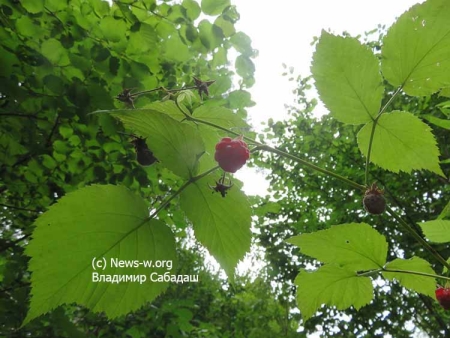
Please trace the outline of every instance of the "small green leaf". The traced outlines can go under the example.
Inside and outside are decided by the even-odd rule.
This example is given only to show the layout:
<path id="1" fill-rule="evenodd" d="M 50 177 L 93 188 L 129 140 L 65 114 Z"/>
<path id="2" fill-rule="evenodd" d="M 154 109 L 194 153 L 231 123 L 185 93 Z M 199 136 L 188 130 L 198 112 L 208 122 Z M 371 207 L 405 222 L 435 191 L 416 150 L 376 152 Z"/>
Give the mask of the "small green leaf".
<path id="1" fill-rule="evenodd" d="M 186 10 L 186 14 L 189 19 L 193 21 L 197 19 L 199 16 L 201 12 L 201 9 L 199 5 L 196 1 L 192 0 L 183 0 L 182 5 Z"/>
<path id="2" fill-rule="evenodd" d="M 294 282 L 297 286 L 297 300 L 304 322 L 312 317 L 316 311 L 323 304 L 331 306 L 336 306 L 338 310 L 343 310 L 353 306 L 358 310 L 363 306 L 369 303 L 373 297 L 373 286 L 370 278 L 357 276 L 356 272 L 342 267 L 326 265 L 321 267 L 316 271 L 312 272 L 303 271 L 299 273 Z"/>
<path id="3" fill-rule="evenodd" d="M 169 228 L 158 220 L 148 220 L 148 208 L 144 200 L 124 187 L 108 185 L 104 186 L 94 185 L 69 193 L 63 197 L 36 221 L 32 239 L 26 249 L 26 254 L 31 257 L 29 268 L 32 273 L 31 282 L 32 286 L 30 310 L 23 324 L 61 305 L 75 303 L 83 305 L 95 312 L 104 311 L 108 317 L 113 318 L 137 309 L 146 302 L 151 301 L 167 287 L 168 283 L 150 282 L 150 276 L 154 271 L 159 275 L 169 271 L 168 266 L 164 268 L 134 267 L 112 267 L 111 259 L 131 261 L 150 261 L 162 260 L 176 262 L 175 239 Z M 100 275 L 146 275 L 147 280 L 143 283 L 129 281 L 120 283 L 93 282 L 96 271 Z M 93 269 L 92 262 L 94 258 L 98 260 L 105 258 L 105 269 Z"/>
<path id="4" fill-rule="evenodd" d="M 235 64 L 237 74 L 244 78 L 248 77 L 252 77 L 255 71 L 255 66 L 252 60 L 248 57 L 243 55 L 239 55 L 236 59 Z"/>
<path id="5" fill-rule="evenodd" d="M 450 242 L 450 220 L 435 220 L 426 222 L 418 223 L 422 229 L 424 233 L 426 238 L 432 242 L 439 243 L 445 243 Z"/>
<path id="6" fill-rule="evenodd" d="M 437 126 L 445 129 L 450 130 L 450 120 L 441 119 L 431 115 L 421 115 L 422 118 L 433 124 Z"/>
<path id="7" fill-rule="evenodd" d="M 21 0 L 20 3 L 28 12 L 32 14 L 36 14 L 42 12 L 44 9 L 44 0 Z"/>
<path id="8" fill-rule="evenodd" d="M 312 233 L 302 234 L 291 238 L 286 241 L 299 247 L 302 253 L 317 259 L 325 263 L 335 263 L 356 270 L 367 270 L 380 268 L 386 263 L 387 250 L 388 246 L 385 237 L 379 233 L 369 225 L 365 223 L 351 223 L 334 226 L 328 229 L 319 231 Z"/>
<path id="9" fill-rule="evenodd" d="M 436 281 L 434 278 L 406 273 L 398 272 L 381 272 L 386 279 L 393 280 L 395 279 L 404 287 L 434 298 L 436 286 Z M 430 274 L 435 274 L 435 271 L 431 268 L 430 263 L 423 259 L 418 257 L 414 257 L 408 260 L 400 259 L 396 259 L 386 264 L 385 269 L 395 270 L 419 272 Z"/>
<path id="10" fill-rule="evenodd" d="M 382 114 L 379 120 L 374 133 L 370 160 L 375 164 L 383 168 L 396 173 L 403 171 L 409 174 L 412 170 L 421 169 L 426 169 L 436 173 L 444 177 L 444 175 L 439 165 L 439 151 L 436 145 L 436 141 L 428 125 L 415 116 L 407 112 L 393 111 L 395 112 Z M 372 122 L 365 125 L 358 134 L 358 144 L 361 152 L 367 157 L 368 150 L 373 123 Z"/>
<path id="11" fill-rule="evenodd" d="M 165 56 L 169 59 L 174 61 L 183 62 L 190 60 L 192 56 L 187 45 L 183 43 L 178 34 L 174 34 L 163 42 L 163 49 L 165 52 Z"/>
<path id="12" fill-rule="evenodd" d="M 144 109 L 134 109 L 132 110 L 115 110 L 109 111 L 112 115 L 118 118 L 124 123 L 126 127 L 132 130 L 138 135 L 147 139 L 147 143 L 150 149 L 158 160 L 169 169 L 179 176 L 187 179 L 196 175 L 198 167 L 198 160 L 205 151 L 203 141 L 193 126 L 185 124 L 175 120 L 169 116 L 154 110 Z"/>
<path id="13" fill-rule="evenodd" d="M 438 217 L 437 220 L 441 220 L 445 218 L 450 218 L 450 203 L 449 201 L 442 211 Z"/>
<path id="14" fill-rule="evenodd" d="M 201 3 L 201 8 L 202 10 L 205 14 L 213 16 L 221 14 L 224 9 L 229 6 L 230 6 L 230 0 L 202 0 Z"/>
<path id="15" fill-rule="evenodd" d="M 388 31 L 383 41 L 382 54 L 382 70 L 385 78 L 394 86 L 403 86 L 403 90 L 409 95 L 420 96 L 430 95 L 444 87 L 449 87 L 450 83 L 450 38 L 450 27 L 447 21 L 450 16 L 450 7 L 447 0 L 429 0 L 423 3 L 415 5 L 408 11 L 404 13 Z"/>
<path id="16" fill-rule="evenodd" d="M 201 106 L 193 112 L 193 116 L 198 119 L 212 123 L 225 128 L 233 128 L 237 127 L 248 128 L 248 124 L 236 114 L 230 110 L 222 107 L 209 107 Z"/>
<path id="17" fill-rule="evenodd" d="M 105 38 L 113 42 L 118 42 L 124 39 L 126 39 L 127 27 L 126 23 L 120 19 L 115 19 L 111 16 L 105 16 L 100 22 L 99 27 Z"/>
<path id="18" fill-rule="evenodd" d="M 321 99 L 334 117 L 343 123 L 356 124 L 366 123 L 373 120 L 379 111 L 384 89 L 377 59 L 368 47 L 361 45 L 359 41 L 353 38 L 346 38 L 335 36 L 323 31 L 313 57 L 311 71 Z"/>
<path id="19" fill-rule="evenodd" d="M 67 51 L 58 40 L 52 38 L 47 40 L 42 43 L 41 48 L 42 53 L 52 64 L 62 66 L 66 66 L 70 64 L 70 62 Z"/>
<path id="20" fill-rule="evenodd" d="M 243 259 L 246 253 L 250 250 L 251 234 L 250 228 L 251 222 L 251 207 L 245 195 L 235 186 L 228 191 L 226 197 L 222 197 L 219 193 L 213 193 L 208 184 L 215 186 L 214 177 L 208 176 L 190 185 L 181 193 L 180 206 L 192 223 L 197 240 L 208 249 L 211 255 L 214 256 L 231 280 L 234 275 L 234 271 L 239 261 Z"/>

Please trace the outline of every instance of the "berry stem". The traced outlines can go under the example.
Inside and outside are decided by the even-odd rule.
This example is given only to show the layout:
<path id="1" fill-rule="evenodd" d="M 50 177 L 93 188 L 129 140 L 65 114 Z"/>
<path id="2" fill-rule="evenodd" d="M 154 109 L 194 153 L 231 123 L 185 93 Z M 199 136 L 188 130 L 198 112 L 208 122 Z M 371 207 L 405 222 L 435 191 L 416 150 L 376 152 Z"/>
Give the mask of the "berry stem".
<path id="1" fill-rule="evenodd" d="M 450 270 L 450 265 L 432 246 L 422 238 L 423 237 L 419 234 L 407 223 L 393 210 L 392 210 L 388 205 L 386 209 L 388 213 L 391 216 L 399 222 L 407 232 L 411 235 L 428 251 L 444 266 L 448 269 Z"/>

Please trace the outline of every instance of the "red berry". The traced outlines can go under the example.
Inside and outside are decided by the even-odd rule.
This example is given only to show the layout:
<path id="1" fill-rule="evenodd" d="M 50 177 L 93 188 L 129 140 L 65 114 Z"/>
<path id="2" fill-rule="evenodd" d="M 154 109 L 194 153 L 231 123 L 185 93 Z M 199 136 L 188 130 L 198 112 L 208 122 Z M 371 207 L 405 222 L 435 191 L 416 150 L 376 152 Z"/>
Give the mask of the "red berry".
<path id="1" fill-rule="evenodd" d="M 435 290 L 435 292 L 436 298 L 441 306 L 446 310 L 450 310 L 450 288 L 446 288 L 440 287 Z"/>
<path id="2" fill-rule="evenodd" d="M 249 157 L 249 150 L 247 144 L 239 137 L 233 139 L 226 137 L 222 138 L 220 142 L 216 144 L 215 159 L 219 164 L 222 169 L 227 172 L 234 173 L 244 165 Z"/>
<path id="3" fill-rule="evenodd" d="M 367 211 L 371 214 L 377 215 L 381 214 L 385 211 L 386 205 L 386 201 L 383 195 L 383 191 L 379 189 L 378 188 L 374 182 L 371 187 L 365 192 L 365 195 L 363 200 L 363 204 L 366 211 Z"/>

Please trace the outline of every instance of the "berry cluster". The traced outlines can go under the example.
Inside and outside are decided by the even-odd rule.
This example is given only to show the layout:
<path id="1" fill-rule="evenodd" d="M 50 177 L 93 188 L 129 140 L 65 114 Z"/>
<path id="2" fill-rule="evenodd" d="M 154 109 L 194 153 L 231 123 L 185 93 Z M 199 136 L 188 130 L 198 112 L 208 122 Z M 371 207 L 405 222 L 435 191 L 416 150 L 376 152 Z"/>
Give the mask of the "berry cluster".
<path id="1" fill-rule="evenodd" d="M 446 310 L 450 310 L 450 288 L 438 287 L 435 292 L 436 298 L 441 306 Z"/>
<path id="2" fill-rule="evenodd" d="M 247 145 L 242 139 L 242 137 L 238 137 L 234 139 L 228 137 L 224 137 L 226 138 L 222 138 L 220 142 L 216 144 L 215 150 L 215 159 L 219 164 L 220 167 L 226 172 L 234 173 L 244 165 L 249 158 L 249 150 Z"/>

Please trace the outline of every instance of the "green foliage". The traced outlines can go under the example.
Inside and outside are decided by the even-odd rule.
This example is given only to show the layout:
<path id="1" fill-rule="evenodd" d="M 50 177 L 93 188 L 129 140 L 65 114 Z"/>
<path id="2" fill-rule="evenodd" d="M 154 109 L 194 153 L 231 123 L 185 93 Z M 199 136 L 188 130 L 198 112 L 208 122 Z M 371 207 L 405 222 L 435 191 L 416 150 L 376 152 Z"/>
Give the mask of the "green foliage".
<path id="1" fill-rule="evenodd" d="M 150 274 L 155 273 L 162 275 L 167 272 L 167 268 L 146 267 L 142 266 L 125 268 L 115 267 L 110 263 L 112 259 L 127 261 L 162 260 L 176 262 L 176 254 L 174 237 L 168 227 L 158 220 L 150 220 L 148 216 L 148 208 L 144 200 L 124 187 L 108 185 L 95 185 L 72 192 L 63 197 L 45 213 L 36 220 L 33 239 L 26 248 L 26 254 L 32 257 L 29 268 L 32 273 L 32 293 L 30 309 L 24 323 L 63 304 L 79 303 L 97 312 L 104 311 L 111 319 L 139 308 L 146 302 L 150 301 L 167 288 L 168 283 L 150 283 Z M 110 283 L 94 282 L 93 272 L 91 262 L 95 259 L 105 258 L 106 262 L 96 273 L 107 275 L 115 274 L 136 276 L 144 275 L 148 282 Z"/>
<path id="2" fill-rule="evenodd" d="M 407 12 L 403 14 L 389 30 L 383 42 L 382 53 L 382 69 L 384 77 L 394 86 L 401 86 L 408 95 L 420 96 L 433 94 L 442 88 L 450 86 L 450 60 L 446 57 L 450 52 L 450 29 L 448 25 L 448 17 L 450 13 L 450 9 L 446 0 L 429 0 L 424 3 L 415 5 Z"/>
<path id="3" fill-rule="evenodd" d="M 345 309 L 353 305 L 357 310 L 370 302 L 373 296 L 373 287 L 370 278 L 357 276 L 355 272 L 347 268 L 331 265 L 326 265 L 311 273 L 305 272 L 300 272 L 294 283 L 298 286 L 297 298 L 298 296 L 298 304 L 304 320 L 309 319 L 322 304 L 334 306 L 338 309 Z"/>
<path id="4" fill-rule="evenodd" d="M 382 78 L 379 69 L 378 61 L 368 47 L 360 44 L 356 39 L 339 37 L 323 31 L 314 54 L 311 70 L 318 91 L 321 99 L 332 113 L 335 118 L 344 123 L 355 124 L 367 123 L 373 120 L 379 111 L 383 94 Z"/>
<path id="5" fill-rule="evenodd" d="M 182 123 L 165 114 L 146 109 L 145 111 L 136 112 L 135 110 L 116 112 L 112 115 L 117 117 L 134 133 L 146 139 L 150 149 L 162 164 L 179 176 L 188 179 L 196 175 L 198 167 L 198 160 L 203 154 L 205 150 L 203 142 L 200 136 L 197 132 L 194 127 Z"/>
<path id="6" fill-rule="evenodd" d="M 395 172 L 404 171 L 408 173 L 415 169 L 426 169 L 436 173 L 444 177 L 444 175 L 439 165 L 439 151 L 436 145 L 436 141 L 431 131 L 429 126 L 413 115 L 407 112 L 393 111 L 394 112 L 384 114 L 378 119 L 376 129 L 371 140 L 372 129 L 375 127 L 372 122 L 365 125 L 358 134 L 358 144 L 362 153 L 367 156 L 370 142 L 372 144 L 371 161 L 383 168 Z"/>
<path id="7" fill-rule="evenodd" d="M 340 265 L 350 269 L 359 270 L 367 270 L 380 268 L 386 263 L 387 245 L 386 239 L 368 224 L 364 223 L 352 223 L 331 227 L 330 229 L 318 231 L 313 233 L 296 236 L 287 241 L 299 247 L 302 253 L 315 258 L 326 263 L 332 263 Z"/>
<path id="8" fill-rule="evenodd" d="M 433 220 L 435 221 L 430 221 L 419 223 L 419 224 L 423 231 L 426 237 L 431 241 L 437 243 L 445 243 L 450 242 L 450 221 L 446 220 Z"/>
<path id="9" fill-rule="evenodd" d="M 436 286 L 436 283 L 433 277 L 416 275 L 404 273 L 388 272 L 385 271 L 381 274 L 386 278 L 390 280 L 396 279 L 401 285 L 408 289 L 410 289 L 428 296 L 434 298 Z M 418 257 L 414 257 L 408 260 L 400 259 L 396 259 L 386 264 L 385 268 L 391 270 L 408 271 L 421 272 L 432 275 L 435 275 L 435 271 L 431 268 L 430 263 L 425 260 Z"/>
<path id="10" fill-rule="evenodd" d="M 234 270 L 239 260 L 243 259 L 245 254 L 250 248 L 251 234 L 250 230 L 251 216 L 251 208 L 244 194 L 236 189 L 231 189 L 224 199 L 219 193 L 213 194 L 207 184 L 209 178 L 204 178 L 186 188 L 181 194 L 180 206 L 192 222 L 196 238 L 203 244 L 222 266 L 231 279 L 234 274 Z"/>

